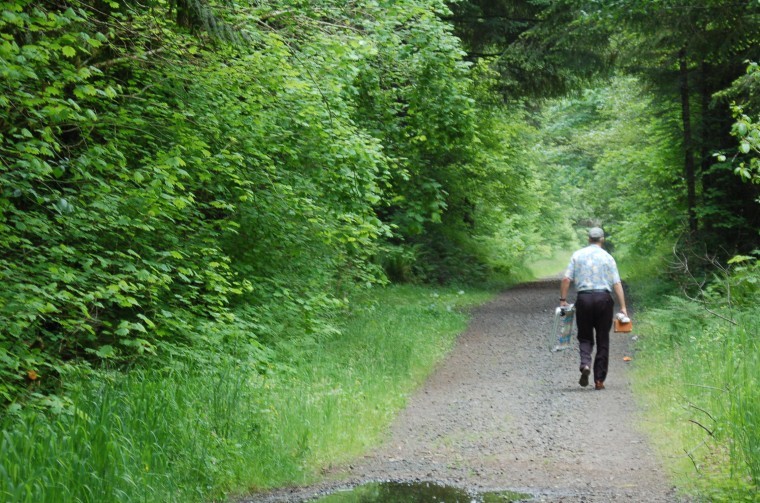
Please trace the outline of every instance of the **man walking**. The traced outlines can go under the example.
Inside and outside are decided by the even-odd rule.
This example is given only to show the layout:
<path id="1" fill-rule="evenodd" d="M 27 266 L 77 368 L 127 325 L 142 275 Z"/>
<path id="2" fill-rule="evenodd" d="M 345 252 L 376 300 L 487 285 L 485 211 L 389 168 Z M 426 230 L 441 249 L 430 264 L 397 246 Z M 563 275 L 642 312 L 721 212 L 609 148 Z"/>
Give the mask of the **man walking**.
<path id="1" fill-rule="evenodd" d="M 602 248 L 604 241 L 604 231 L 597 226 L 588 231 L 588 246 L 576 251 L 572 256 L 560 286 L 560 306 L 567 306 L 567 296 L 571 283 L 575 284 L 577 295 L 575 306 L 580 352 L 580 376 L 579 384 L 584 387 L 588 386 L 592 360 L 592 353 L 595 342 L 597 347 L 593 365 L 595 389 L 603 390 L 608 368 L 610 331 L 613 320 L 614 302 L 611 293 L 613 289 L 620 305 L 620 311 L 627 316 L 624 294 L 616 263 L 613 257 Z"/>

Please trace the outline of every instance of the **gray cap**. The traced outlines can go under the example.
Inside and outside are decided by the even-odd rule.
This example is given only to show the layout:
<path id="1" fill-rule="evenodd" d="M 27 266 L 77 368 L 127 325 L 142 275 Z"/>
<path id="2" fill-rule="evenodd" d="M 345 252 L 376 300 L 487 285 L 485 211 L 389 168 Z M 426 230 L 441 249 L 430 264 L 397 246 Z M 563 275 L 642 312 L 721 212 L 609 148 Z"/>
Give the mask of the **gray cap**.
<path id="1" fill-rule="evenodd" d="M 590 239 L 592 239 L 597 240 L 603 238 L 604 238 L 604 230 L 599 227 L 594 227 L 590 229 L 589 228 L 588 235 Z"/>

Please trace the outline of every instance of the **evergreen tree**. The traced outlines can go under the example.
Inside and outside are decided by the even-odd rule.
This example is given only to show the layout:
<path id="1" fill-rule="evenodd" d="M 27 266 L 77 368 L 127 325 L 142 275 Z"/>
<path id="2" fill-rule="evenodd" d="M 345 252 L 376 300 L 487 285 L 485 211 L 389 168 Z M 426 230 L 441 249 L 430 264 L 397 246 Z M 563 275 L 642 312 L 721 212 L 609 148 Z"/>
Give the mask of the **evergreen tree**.
<path id="1" fill-rule="evenodd" d="M 561 95 L 587 84 L 596 77 L 605 74 L 611 69 L 612 55 L 608 50 L 608 28 L 594 22 L 585 13 L 583 6 L 571 0 L 552 1 L 548 0 L 467 0 L 450 4 L 454 14 L 449 19 L 453 22 L 457 33 L 463 40 L 471 60 L 487 59 L 501 76 L 496 88 L 507 98 L 529 97 L 536 98 Z"/>
<path id="2" fill-rule="evenodd" d="M 723 165 L 714 163 L 712 153 L 732 147 L 730 102 L 715 97 L 744 72 L 745 60 L 756 60 L 760 55 L 758 36 L 760 32 L 760 5 L 756 2 L 739 2 L 716 0 L 696 3 L 684 0 L 670 0 L 663 2 L 639 2 L 630 0 L 606 4 L 594 11 L 599 22 L 624 30 L 616 40 L 620 68 L 643 76 L 653 84 L 663 98 L 680 104 L 681 140 L 683 155 L 683 172 L 687 190 L 688 226 L 694 238 L 713 248 L 719 243 L 746 249 L 756 245 L 756 233 L 760 220 L 751 202 L 756 189 L 742 183 Z M 726 236 L 726 229 L 731 229 L 730 237 Z"/>

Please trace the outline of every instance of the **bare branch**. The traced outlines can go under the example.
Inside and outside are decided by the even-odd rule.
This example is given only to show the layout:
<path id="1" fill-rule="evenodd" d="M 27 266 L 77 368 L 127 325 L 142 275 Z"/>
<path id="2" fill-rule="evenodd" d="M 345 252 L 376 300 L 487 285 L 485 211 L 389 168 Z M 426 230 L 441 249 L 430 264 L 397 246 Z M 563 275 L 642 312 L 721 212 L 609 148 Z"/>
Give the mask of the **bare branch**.
<path id="1" fill-rule="evenodd" d="M 114 65 L 131 60 L 140 60 L 147 56 L 151 56 L 162 52 L 167 48 L 162 47 L 153 50 L 138 54 L 130 55 L 125 56 L 93 64 L 94 67 L 101 69 L 107 68 Z"/>
<path id="2" fill-rule="evenodd" d="M 707 283 L 707 279 L 699 279 L 695 277 L 693 273 L 686 255 L 679 255 L 674 244 L 673 250 L 673 254 L 675 258 L 676 269 L 686 275 L 690 281 L 691 285 L 697 288 L 700 295 L 696 297 L 689 294 L 685 287 L 682 287 L 682 293 L 686 298 L 695 303 L 700 303 L 705 310 L 710 314 L 731 324 L 737 327 L 738 323 L 735 320 L 719 313 L 710 308 L 704 291 L 704 288 Z M 722 273 L 724 277 L 728 276 L 729 271 L 713 256 L 705 256 L 705 261 Z M 731 307 L 731 302 L 730 285 L 726 281 L 727 301 L 729 308 Z"/>
<path id="3" fill-rule="evenodd" d="M 692 454 L 694 452 L 692 451 L 684 451 L 687 457 L 691 460 L 694 467 L 697 472 L 697 473 L 701 473 L 699 467 L 696 462 Z"/>
<path id="4" fill-rule="evenodd" d="M 709 313 L 735 326 L 738 326 L 738 322 L 711 310 L 711 309 L 707 308 L 706 304 L 702 307 Z"/>
<path id="5" fill-rule="evenodd" d="M 715 420 L 713 416 L 707 411 L 697 406 L 692 403 L 688 403 L 689 407 L 693 408 L 700 411 L 706 415 L 714 422 L 715 422 Z"/>
<path id="6" fill-rule="evenodd" d="M 707 432 L 710 436 L 714 436 L 713 432 L 703 425 L 697 421 L 693 419 L 689 419 L 688 421 L 694 424 L 695 424 Z"/>

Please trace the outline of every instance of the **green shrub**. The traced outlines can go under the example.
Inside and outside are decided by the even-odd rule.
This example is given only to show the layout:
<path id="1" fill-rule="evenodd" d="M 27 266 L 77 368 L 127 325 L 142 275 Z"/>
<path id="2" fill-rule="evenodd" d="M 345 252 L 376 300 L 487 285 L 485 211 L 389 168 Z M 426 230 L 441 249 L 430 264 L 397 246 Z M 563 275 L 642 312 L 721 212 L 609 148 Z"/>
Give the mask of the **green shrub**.
<path id="1" fill-rule="evenodd" d="M 668 439 L 660 438 L 669 459 L 681 457 L 681 463 L 674 463 L 682 476 L 681 485 L 715 501 L 752 501 L 760 485 L 760 381 L 760 320 L 753 302 L 744 296 L 742 288 L 752 289 L 758 279 L 756 264 L 750 267 L 740 267 L 706 289 L 704 298 L 696 302 L 673 296 L 660 308 L 646 310 L 641 319 L 642 334 L 639 349 L 638 385 L 651 402 L 658 404 L 655 412 L 667 425 Z M 727 285 L 745 285 L 733 291 L 729 301 Z M 695 480 L 692 473 L 695 468 L 700 477 Z"/>

